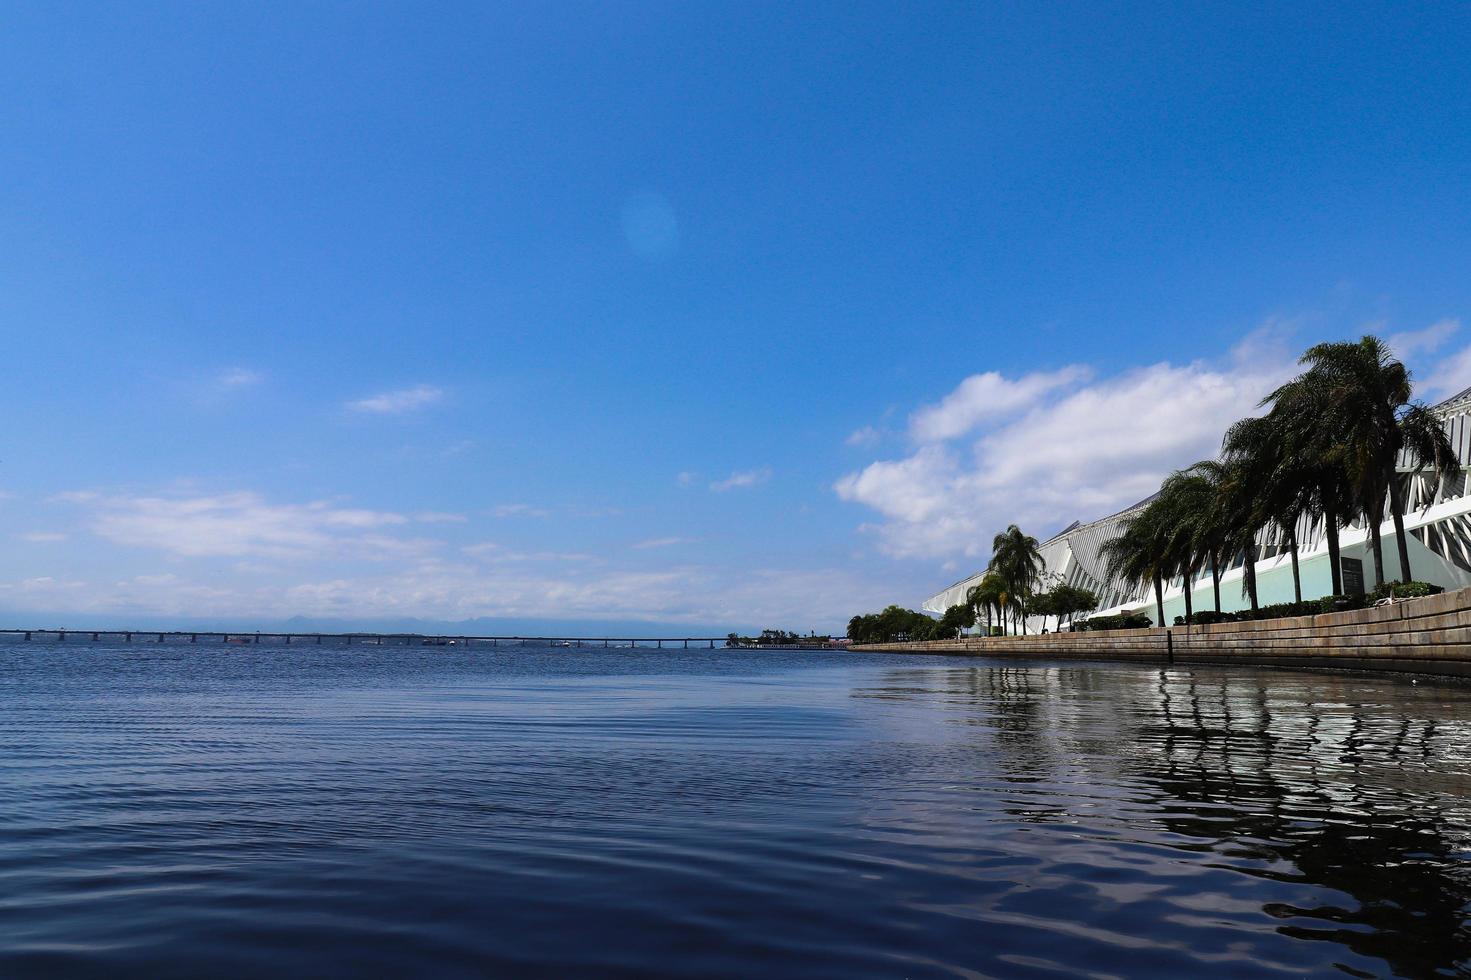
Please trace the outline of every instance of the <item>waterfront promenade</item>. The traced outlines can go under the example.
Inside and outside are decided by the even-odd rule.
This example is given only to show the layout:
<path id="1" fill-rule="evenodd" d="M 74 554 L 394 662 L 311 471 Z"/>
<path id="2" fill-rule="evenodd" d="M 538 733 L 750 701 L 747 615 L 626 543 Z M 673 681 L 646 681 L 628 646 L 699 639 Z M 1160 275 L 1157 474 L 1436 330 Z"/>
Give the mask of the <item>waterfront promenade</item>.
<path id="1" fill-rule="evenodd" d="M 1434 596 L 1359 610 L 1306 616 L 1195 626 L 994 637 L 963 637 L 953 640 L 857 645 L 854 650 L 893 653 L 952 654 L 1007 658 L 1161 662 L 1401 672 L 1471 678 L 1471 587 Z"/>

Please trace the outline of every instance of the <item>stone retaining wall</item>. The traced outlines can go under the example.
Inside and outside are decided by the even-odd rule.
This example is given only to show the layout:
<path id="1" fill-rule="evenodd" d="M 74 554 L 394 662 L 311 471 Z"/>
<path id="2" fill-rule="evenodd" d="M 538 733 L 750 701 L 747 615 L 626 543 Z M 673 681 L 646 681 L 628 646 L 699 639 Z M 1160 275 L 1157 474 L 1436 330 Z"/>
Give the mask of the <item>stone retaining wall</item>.
<path id="1" fill-rule="evenodd" d="M 1357 611 L 1202 626 L 1083 632 L 1010 637 L 967 637 L 958 640 L 858 645 L 853 650 L 1004 657 L 1162 662 L 1322 668 L 1410 672 L 1471 678 L 1471 592 L 1471 588 Z"/>

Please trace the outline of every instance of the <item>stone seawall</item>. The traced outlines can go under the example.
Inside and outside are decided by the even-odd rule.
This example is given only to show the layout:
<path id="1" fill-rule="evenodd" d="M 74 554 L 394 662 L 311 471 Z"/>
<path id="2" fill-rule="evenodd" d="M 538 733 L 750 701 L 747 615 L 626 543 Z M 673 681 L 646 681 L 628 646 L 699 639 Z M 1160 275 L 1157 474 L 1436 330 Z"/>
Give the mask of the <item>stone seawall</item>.
<path id="1" fill-rule="evenodd" d="M 1471 593 L 1469 589 L 1362 610 L 1248 622 L 1224 623 L 1202 626 L 1065 633 L 1012 637 L 969 637 L 956 640 L 858 645 L 851 649 L 863 651 L 966 655 L 1005 658 L 1066 659 L 1321 668 L 1407 672 L 1471 678 Z"/>

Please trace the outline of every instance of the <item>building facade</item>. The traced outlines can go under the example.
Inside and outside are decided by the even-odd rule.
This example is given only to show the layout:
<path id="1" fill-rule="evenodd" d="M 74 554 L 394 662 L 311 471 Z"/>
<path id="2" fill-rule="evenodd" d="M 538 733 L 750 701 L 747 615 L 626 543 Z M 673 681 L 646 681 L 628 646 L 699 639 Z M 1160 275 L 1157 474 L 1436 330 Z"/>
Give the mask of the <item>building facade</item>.
<path id="1" fill-rule="evenodd" d="M 1432 497 L 1430 476 L 1415 473 L 1407 458 L 1401 460 L 1401 479 L 1407 481 L 1405 528 L 1413 578 L 1452 589 L 1471 585 L 1471 426 L 1471 388 L 1435 406 L 1467 474 L 1436 488 Z M 1157 618 L 1152 588 L 1106 576 L 1099 552 L 1104 542 L 1117 535 L 1122 520 L 1147 505 L 1148 498 L 1124 510 L 1086 524 L 1077 521 L 1046 541 L 1041 548 L 1047 576 L 1093 591 L 1101 599 L 1097 615 L 1136 611 Z M 1256 564 L 1259 602 L 1263 605 L 1294 600 L 1290 555 L 1278 530 L 1266 529 L 1258 535 L 1259 559 Z M 1300 573 L 1304 600 L 1329 595 L 1333 587 L 1324 529 L 1305 520 L 1298 527 Z M 1362 591 L 1373 586 L 1375 575 L 1367 522 L 1361 521 L 1340 530 L 1340 548 L 1345 591 Z M 1234 611 L 1250 606 L 1243 589 L 1244 570 L 1240 557 L 1221 574 L 1221 610 Z M 980 581 L 983 571 L 963 579 L 924 601 L 923 609 L 936 614 L 964 601 L 968 590 Z M 1381 528 L 1386 581 L 1399 578 L 1398 546 L 1392 521 L 1386 519 Z M 1196 611 L 1216 608 L 1209 569 L 1188 585 Z M 1166 624 L 1184 614 L 1185 581 L 1178 579 L 1166 585 L 1164 609 Z"/>

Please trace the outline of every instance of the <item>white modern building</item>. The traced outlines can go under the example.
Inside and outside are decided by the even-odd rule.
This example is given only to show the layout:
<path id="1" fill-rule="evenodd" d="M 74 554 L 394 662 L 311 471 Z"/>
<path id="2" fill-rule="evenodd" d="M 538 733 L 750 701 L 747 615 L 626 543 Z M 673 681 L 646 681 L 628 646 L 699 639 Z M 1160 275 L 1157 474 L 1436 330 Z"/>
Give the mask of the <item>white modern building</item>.
<path id="1" fill-rule="evenodd" d="M 1441 486 L 1430 500 L 1430 480 L 1424 475 L 1412 476 L 1408 461 L 1402 462 L 1402 471 L 1409 484 L 1404 522 L 1413 577 L 1452 589 L 1471 585 L 1471 438 L 1471 388 L 1433 407 L 1441 417 L 1467 475 Z M 1041 545 L 1047 574 L 1092 591 L 1101 598 L 1097 615 L 1141 611 L 1153 619 L 1157 616 L 1152 589 L 1107 577 L 1098 553 L 1104 542 L 1117 535 L 1121 520 L 1148 504 L 1148 498 L 1120 512 L 1088 523 L 1074 522 Z M 1261 533 L 1256 568 L 1259 602 L 1263 605 L 1294 600 L 1291 561 L 1280 534 L 1272 529 Z M 1326 539 L 1321 527 L 1308 527 L 1306 522 L 1298 527 L 1300 572 L 1304 599 L 1327 596 L 1332 590 Z M 1367 524 L 1361 523 L 1340 530 L 1340 549 L 1345 591 L 1371 589 L 1375 578 Z M 1222 611 L 1234 611 L 1249 606 L 1242 587 L 1243 570 L 1241 559 L 1221 574 Z M 940 613 L 964 600 L 968 590 L 979 582 L 983 571 L 957 582 L 923 602 L 925 611 Z M 1392 521 L 1386 520 L 1381 529 L 1386 581 L 1399 578 L 1398 548 Z M 1184 581 L 1176 580 L 1166 586 L 1164 609 L 1167 624 L 1184 614 Z M 1209 570 L 1191 584 L 1193 605 L 1196 611 L 1215 608 Z"/>

